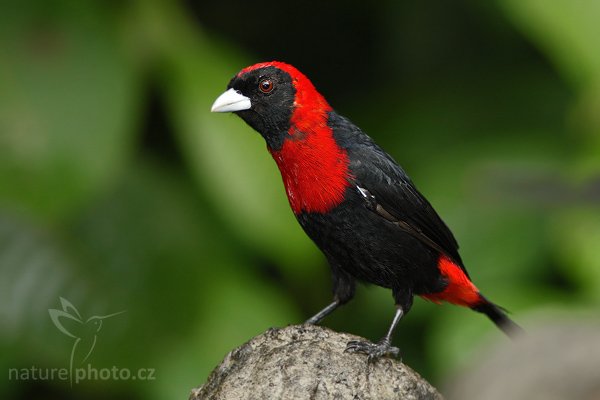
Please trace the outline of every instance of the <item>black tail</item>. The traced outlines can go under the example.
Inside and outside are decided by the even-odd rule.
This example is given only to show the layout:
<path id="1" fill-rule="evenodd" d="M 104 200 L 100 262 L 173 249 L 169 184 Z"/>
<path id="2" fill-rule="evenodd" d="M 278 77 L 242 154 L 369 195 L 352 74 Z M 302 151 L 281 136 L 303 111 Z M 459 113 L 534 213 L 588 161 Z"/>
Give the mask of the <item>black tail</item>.
<path id="1" fill-rule="evenodd" d="M 481 296 L 482 302 L 471 308 L 475 311 L 485 314 L 491 321 L 508 336 L 513 338 L 525 332 L 518 324 L 517 324 L 509 318 L 505 310 L 493 303 L 487 300 L 485 297 Z"/>

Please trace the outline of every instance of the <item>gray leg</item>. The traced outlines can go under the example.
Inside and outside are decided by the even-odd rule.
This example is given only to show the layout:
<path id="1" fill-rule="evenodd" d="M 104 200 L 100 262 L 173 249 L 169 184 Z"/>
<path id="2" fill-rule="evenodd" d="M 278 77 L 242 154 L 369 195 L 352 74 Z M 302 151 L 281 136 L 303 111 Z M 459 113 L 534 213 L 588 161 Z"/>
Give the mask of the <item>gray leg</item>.
<path id="1" fill-rule="evenodd" d="M 335 301 L 331 303 L 317 313 L 306 321 L 305 324 L 317 324 L 342 304 L 337 300 L 335 300 Z"/>
<path id="2" fill-rule="evenodd" d="M 340 306 L 346 303 L 353 298 L 355 291 L 355 279 L 339 268 L 333 263 L 331 263 L 331 267 L 333 284 L 333 289 L 334 301 L 328 305 L 304 323 L 309 324 L 317 324 L 336 309 Z"/>

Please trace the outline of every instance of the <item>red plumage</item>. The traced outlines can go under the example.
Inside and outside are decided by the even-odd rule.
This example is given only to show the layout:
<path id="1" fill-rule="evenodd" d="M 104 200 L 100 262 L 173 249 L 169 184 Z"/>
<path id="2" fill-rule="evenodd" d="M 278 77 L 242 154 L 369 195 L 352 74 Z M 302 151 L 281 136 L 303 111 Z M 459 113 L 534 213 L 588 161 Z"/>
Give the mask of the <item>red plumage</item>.
<path id="1" fill-rule="evenodd" d="M 426 294 L 421 294 L 421 297 L 439 304 L 443 301 L 462 306 L 471 307 L 478 305 L 482 300 L 479 291 L 466 275 L 461 268 L 444 255 L 439 258 L 438 266 L 440 273 L 448 282 L 446 287 L 441 292 Z"/>

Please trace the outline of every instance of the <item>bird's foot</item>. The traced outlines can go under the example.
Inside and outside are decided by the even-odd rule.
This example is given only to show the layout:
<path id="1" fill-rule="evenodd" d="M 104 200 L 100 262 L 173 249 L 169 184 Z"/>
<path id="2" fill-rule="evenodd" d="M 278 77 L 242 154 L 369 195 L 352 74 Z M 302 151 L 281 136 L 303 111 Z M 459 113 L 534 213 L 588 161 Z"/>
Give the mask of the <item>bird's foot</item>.
<path id="1" fill-rule="evenodd" d="M 369 362 L 377 359 L 383 356 L 388 355 L 392 355 L 396 358 L 399 354 L 399 348 L 392 346 L 388 340 L 384 339 L 377 343 L 373 343 L 365 341 L 352 341 L 348 342 L 346 347 L 345 352 L 358 353 L 362 353 L 367 355 Z"/>

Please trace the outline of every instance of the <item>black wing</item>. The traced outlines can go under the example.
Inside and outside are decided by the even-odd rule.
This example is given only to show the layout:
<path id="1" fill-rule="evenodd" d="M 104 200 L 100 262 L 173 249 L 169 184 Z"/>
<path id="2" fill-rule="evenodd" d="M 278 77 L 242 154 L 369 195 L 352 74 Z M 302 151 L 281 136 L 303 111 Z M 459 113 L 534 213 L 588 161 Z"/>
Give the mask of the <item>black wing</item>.
<path id="1" fill-rule="evenodd" d="M 395 160 L 356 127 L 344 118 L 340 117 L 341 126 L 334 126 L 334 134 L 341 128 L 343 133 L 335 135 L 341 145 L 348 151 L 350 160 L 350 168 L 354 176 L 357 191 L 365 198 L 367 206 L 383 218 L 396 224 L 399 228 L 415 237 L 428 246 L 444 254 L 457 264 L 468 275 L 458 251 L 458 244 L 450 230 L 423 195 L 417 190 L 407 175 Z M 363 189 L 362 193 L 359 188 Z"/>

